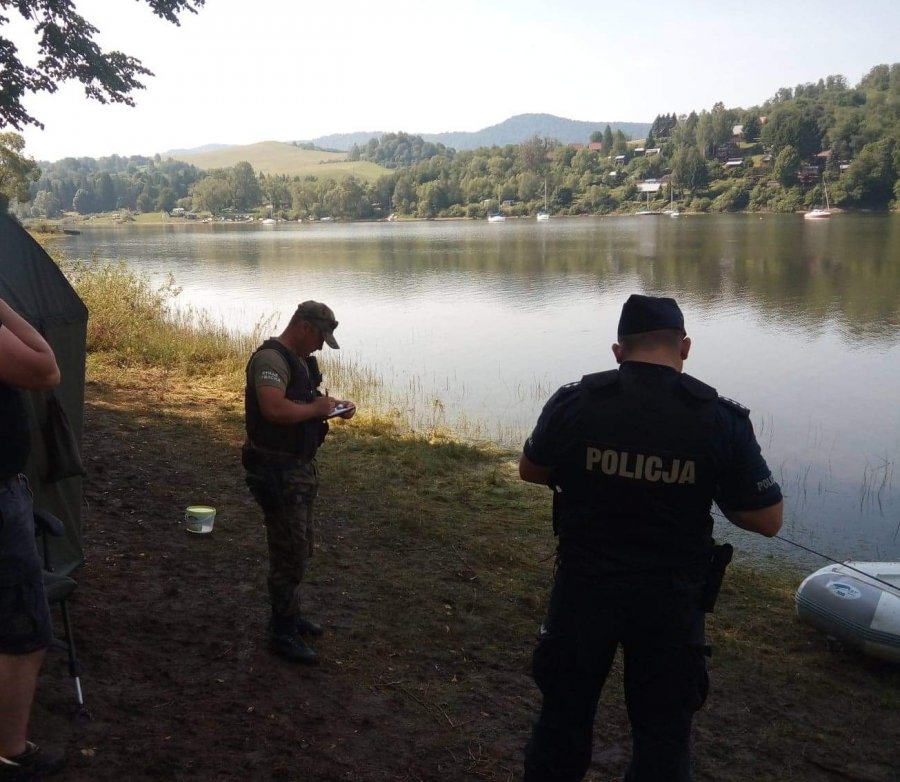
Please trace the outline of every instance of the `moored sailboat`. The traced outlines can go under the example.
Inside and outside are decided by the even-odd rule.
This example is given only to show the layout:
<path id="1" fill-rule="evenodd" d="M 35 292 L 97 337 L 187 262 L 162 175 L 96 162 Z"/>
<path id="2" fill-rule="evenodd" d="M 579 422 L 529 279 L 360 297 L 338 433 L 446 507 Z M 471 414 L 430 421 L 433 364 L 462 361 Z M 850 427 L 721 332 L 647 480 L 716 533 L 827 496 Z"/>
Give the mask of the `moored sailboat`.
<path id="1" fill-rule="evenodd" d="M 815 208 L 803 214 L 805 219 L 823 219 L 830 218 L 831 216 L 830 206 L 828 196 L 827 186 L 823 175 L 822 181 L 826 205 L 825 209 Z"/>
<path id="2" fill-rule="evenodd" d="M 536 221 L 548 221 L 550 218 L 550 214 L 548 209 L 547 190 L 547 182 L 545 178 L 544 187 L 544 204 L 543 209 L 536 214 Z"/>
<path id="3" fill-rule="evenodd" d="M 496 213 L 488 215 L 487 220 L 490 223 L 498 223 L 506 221 L 506 216 L 502 212 L 502 195 L 498 194 L 498 210 Z"/>

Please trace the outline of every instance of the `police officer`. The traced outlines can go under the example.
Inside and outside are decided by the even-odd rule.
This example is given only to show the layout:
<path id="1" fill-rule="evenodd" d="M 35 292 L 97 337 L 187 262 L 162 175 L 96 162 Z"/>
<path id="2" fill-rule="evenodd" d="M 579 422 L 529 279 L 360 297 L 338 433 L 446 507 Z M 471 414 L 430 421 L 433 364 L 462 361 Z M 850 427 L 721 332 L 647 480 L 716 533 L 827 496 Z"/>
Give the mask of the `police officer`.
<path id="1" fill-rule="evenodd" d="M 746 408 L 717 395 L 716 390 L 681 371 L 691 346 L 679 307 L 673 299 L 633 295 L 623 305 L 613 352 L 620 368 L 591 375 L 559 389 L 546 404 L 520 458 L 520 478 L 554 488 L 554 527 L 559 537 L 557 568 L 548 610 L 533 658 L 533 675 L 544 699 L 525 752 L 525 782 L 568 782 L 582 779 L 590 765 L 593 725 L 598 698 L 620 643 L 623 649 L 625 695 L 634 744 L 625 782 L 680 782 L 690 779 L 689 741 L 692 717 L 705 701 L 708 685 L 705 662 L 704 607 L 709 611 L 718 574 L 712 564 L 723 550 L 712 541 L 711 506 L 713 499 L 732 524 L 766 536 L 776 535 L 782 524 L 782 495 L 760 452 Z"/>
<path id="2" fill-rule="evenodd" d="M 322 628 L 301 614 L 300 591 L 308 560 L 313 552 L 313 507 L 320 483 L 315 456 L 328 431 L 327 418 L 337 415 L 348 420 L 355 414 L 355 404 L 332 398 L 318 389 L 323 379 L 313 354 L 326 344 L 336 350 L 339 346 L 333 334 L 338 325 L 332 309 L 317 301 L 305 301 L 298 306 L 287 327 L 279 336 L 265 341 L 253 354 L 246 369 L 245 410 L 247 438 L 241 454 L 249 489 L 264 513 L 269 557 L 268 586 L 272 612 L 269 628 L 270 649 L 289 662 L 312 664 L 318 662 L 318 654 L 304 639 L 322 635 Z"/>

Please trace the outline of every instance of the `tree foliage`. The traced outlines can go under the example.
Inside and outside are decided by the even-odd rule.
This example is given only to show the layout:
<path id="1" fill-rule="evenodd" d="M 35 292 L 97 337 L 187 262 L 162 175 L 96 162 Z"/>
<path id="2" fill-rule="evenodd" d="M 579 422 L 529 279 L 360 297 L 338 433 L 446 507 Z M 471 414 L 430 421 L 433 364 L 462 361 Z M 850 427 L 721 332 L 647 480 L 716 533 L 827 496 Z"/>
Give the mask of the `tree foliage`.
<path id="1" fill-rule="evenodd" d="M 0 36 L 0 127 L 11 126 L 19 130 L 28 125 L 44 126 L 25 109 L 24 100 L 28 94 L 39 92 L 54 93 L 62 81 L 75 80 L 83 84 L 86 96 L 101 103 L 122 103 L 133 105 L 132 92 L 144 88 L 140 78 L 154 75 L 140 61 L 119 51 L 103 51 L 94 39 L 99 30 L 78 13 L 73 0 L 0 0 L 0 28 L 9 23 L 9 17 L 2 14 L 12 9 L 33 26 L 38 57 L 36 66 L 27 65 L 19 55 L 19 48 L 8 38 Z M 196 13 L 206 0 L 145 0 L 156 15 L 177 25 L 179 15 L 185 11 Z"/>
<path id="2" fill-rule="evenodd" d="M 774 164 L 774 173 L 775 177 L 779 183 L 786 187 L 790 187 L 797 183 L 797 175 L 799 171 L 801 163 L 801 159 L 792 145 L 786 145 L 781 149 L 776 158 Z"/>
<path id="3" fill-rule="evenodd" d="M 709 176 L 707 163 L 697 146 L 690 145 L 679 148 L 674 157 L 672 168 L 672 175 L 675 186 L 693 192 L 703 189 L 709 183 Z"/>
<path id="4" fill-rule="evenodd" d="M 183 162 L 171 160 L 161 161 L 142 156 L 113 156 L 103 158 L 66 158 L 56 162 L 42 164 L 40 175 L 31 185 L 32 205 L 25 214 L 40 217 L 52 217 L 57 210 L 71 210 L 76 192 L 82 190 L 90 194 L 91 211 L 107 212 L 121 209 L 140 210 L 139 202 L 150 210 L 155 208 L 161 192 L 170 187 L 178 199 L 188 197 L 191 186 L 204 175 L 193 166 Z M 52 197 L 49 201 L 39 197 L 44 193 Z M 20 202 L 29 200 L 18 198 Z"/>
<path id="5" fill-rule="evenodd" d="M 453 151 L 442 144 L 424 141 L 422 137 L 401 132 L 386 134 L 379 139 L 370 139 L 368 143 L 361 147 L 354 144 L 347 155 L 350 160 L 366 160 L 388 168 L 408 167 L 437 156 L 454 155 Z"/>
<path id="6" fill-rule="evenodd" d="M 39 178 L 40 170 L 36 162 L 23 154 L 24 146 L 24 139 L 15 132 L 0 133 L 0 213 L 5 213 L 10 200 L 28 201 L 30 197 L 30 186 Z"/>
<path id="7" fill-rule="evenodd" d="M 226 176 L 210 175 L 196 184 L 192 190 L 193 206 L 197 209 L 207 211 L 214 215 L 220 215 L 231 204 L 231 192 Z"/>

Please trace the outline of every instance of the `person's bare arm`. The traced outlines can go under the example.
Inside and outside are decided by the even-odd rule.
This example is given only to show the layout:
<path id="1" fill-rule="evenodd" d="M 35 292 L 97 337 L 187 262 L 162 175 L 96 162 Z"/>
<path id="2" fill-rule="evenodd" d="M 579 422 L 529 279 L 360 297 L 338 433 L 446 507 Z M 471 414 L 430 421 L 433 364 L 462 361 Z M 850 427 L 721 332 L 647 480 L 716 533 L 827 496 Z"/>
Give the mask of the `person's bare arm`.
<path id="1" fill-rule="evenodd" d="M 550 473 L 550 468 L 535 464 L 523 453 L 520 458 L 519 465 L 519 474 L 521 479 L 528 482 L 545 485 L 549 485 Z"/>
<path id="2" fill-rule="evenodd" d="M 333 411 L 338 401 L 328 396 L 319 397 L 308 403 L 300 403 L 287 399 L 284 388 L 266 385 L 257 387 L 257 397 L 261 413 L 266 420 L 278 424 L 292 424 L 314 419 L 323 419 Z"/>
<path id="3" fill-rule="evenodd" d="M 734 524 L 743 529 L 769 537 L 773 537 L 780 531 L 783 520 L 783 499 L 776 504 L 761 509 L 746 511 L 740 511 L 721 508 L 724 515 Z"/>
<path id="4" fill-rule="evenodd" d="M 0 370 L 0 382 L 25 390 L 45 390 L 57 386 L 60 381 L 60 373 L 53 351 L 41 335 L 23 318 L 0 298 Z"/>

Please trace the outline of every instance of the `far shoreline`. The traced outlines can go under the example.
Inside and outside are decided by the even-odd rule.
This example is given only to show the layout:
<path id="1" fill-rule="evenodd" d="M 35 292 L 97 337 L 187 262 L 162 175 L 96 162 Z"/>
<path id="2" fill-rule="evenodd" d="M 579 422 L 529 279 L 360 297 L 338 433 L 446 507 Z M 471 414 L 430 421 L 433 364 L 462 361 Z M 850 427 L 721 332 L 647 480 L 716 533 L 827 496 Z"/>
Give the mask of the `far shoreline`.
<path id="1" fill-rule="evenodd" d="M 107 215 L 91 215 L 50 219 L 31 218 L 21 222 L 29 231 L 37 235 L 58 237 L 77 234 L 81 229 L 102 228 L 151 228 L 176 226 L 243 225 L 270 228 L 272 224 L 263 224 L 263 218 L 238 220 L 208 216 L 197 219 L 189 219 L 178 217 L 162 217 L 155 213 L 146 213 L 138 217 L 125 220 Z M 587 214 L 561 214 L 551 215 L 551 221 L 562 220 L 576 220 L 592 218 L 651 217 L 672 219 L 737 215 L 765 217 L 778 216 L 791 216 L 803 217 L 807 210 L 790 212 L 738 210 L 721 212 L 680 211 L 674 218 L 666 211 L 648 213 L 621 211 Z M 274 225 L 365 224 L 446 222 L 488 223 L 487 218 L 459 216 L 419 217 L 415 216 L 398 216 L 393 219 L 385 218 L 357 219 L 342 218 L 322 219 L 277 219 Z M 860 215 L 897 215 L 898 210 L 843 209 L 830 208 L 831 216 Z M 507 215 L 505 222 L 537 222 L 534 215 Z"/>

